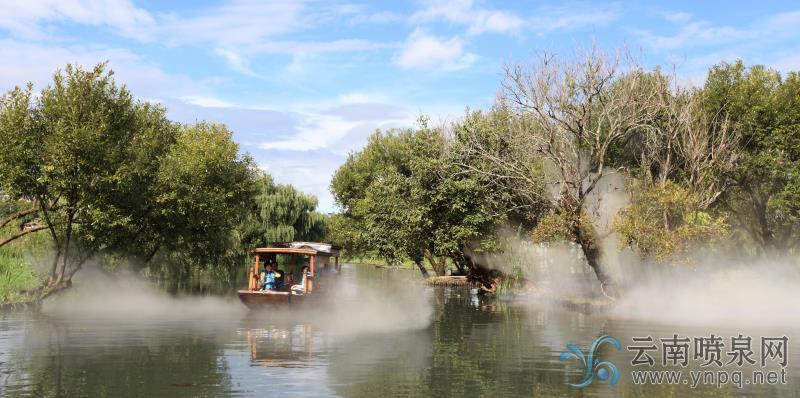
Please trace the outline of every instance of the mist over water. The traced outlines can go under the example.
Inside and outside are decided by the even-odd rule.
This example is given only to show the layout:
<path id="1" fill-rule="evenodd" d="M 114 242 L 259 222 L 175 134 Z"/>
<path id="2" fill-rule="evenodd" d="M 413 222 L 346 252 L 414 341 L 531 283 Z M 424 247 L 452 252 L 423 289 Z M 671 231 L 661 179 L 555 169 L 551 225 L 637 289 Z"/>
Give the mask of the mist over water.
<path id="1" fill-rule="evenodd" d="M 800 306 L 800 276 L 796 265 L 787 260 L 763 261 L 751 264 L 739 265 L 716 261 L 712 258 L 707 258 L 694 269 L 675 267 L 671 269 L 654 266 L 651 272 L 643 274 L 614 306 L 612 314 L 654 321 L 696 325 L 761 326 L 800 326 L 800 319 L 794 315 Z"/>
<path id="2" fill-rule="evenodd" d="M 535 302 L 504 301 L 477 297 L 460 288 L 431 288 L 411 283 L 419 277 L 414 271 L 397 271 L 345 264 L 335 293 L 327 303 L 307 311 L 289 310 L 255 313 L 246 310 L 236 297 L 210 297 L 167 294 L 136 278 L 121 278 L 117 284 L 100 275 L 90 275 L 70 292 L 48 301 L 41 314 L 23 313 L 0 316 L 0 396 L 261 396 L 265 395 L 374 397 L 381 396 L 512 396 L 517 397 L 574 395 L 576 390 L 566 384 L 580 379 L 583 371 L 579 365 L 558 360 L 568 342 L 583 346 L 602 333 L 627 341 L 633 336 L 707 335 L 710 331 L 728 337 L 741 333 L 754 336 L 788 335 L 793 343 L 799 332 L 782 326 L 762 333 L 751 325 L 726 327 L 685 325 L 610 313 L 583 314 Z M 628 380 L 614 387 L 599 383 L 583 391 L 585 396 L 618 396 L 622 395 L 679 396 L 680 391 L 667 386 L 634 386 Z M 800 375 L 791 367 L 789 386 L 764 386 L 743 391 L 711 388 L 704 390 L 709 397 L 759 393 L 774 396 L 795 396 Z M 623 373 L 630 372 L 630 353 L 625 350 L 608 354 Z M 791 351 L 790 366 L 800 361 L 795 349 Z"/>
<path id="3" fill-rule="evenodd" d="M 776 327 L 781 326 L 800 327 L 800 318 L 793 315 L 800 306 L 800 264 L 794 258 L 776 258 L 747 261 L 725 252 L 725 244 L 716 252 L 696 250 L 690 255 L 690 263 L 658 263 L 644 260 L 631 250 L 620 245 L 618 236 L 613 229 L 613 223 L 619 212 L 631 202 L 623 173 L 610 173 L 599 181 L 596 188 L 587 199 L 586 210 L 595 226 L 602 254 L 601 262 L 621 287 L 622 295 L 610 305 L 608 314 L 613 317 L 675 325 L 700 326 Z M 570 242 L 541 244 L 506 233 L 510 249 L 498 257 L 485 261 L 490 266 L 508 273 L 514 264 L 522 264 L 523 277 L 539 292 L 544 292 L 545 296 L 580 300 L 603 300 L 594 271 L 586 264 L 579 246 Z M 519 297 L 519 301 L 532 305 L 540 305 L 537 295 Z"/>
<path id="4" fill-rule="evenodd" d="M 207 327 L 209 320 L 214 323 L 235 322 L 245 319 L 284 324 L 312 323 L 317 327 L 339 335 L 422 329 L 430 325 L 431 318 L 430 292 L 422 283 L 406 283 L 392 279 L 381 281 L 377 284 L 358 284 L 349 279 L 331 275 L 318 283 L 325 283 L 325 295 L 301 308 L 296 306 L 270 307 L 257 311 L 251 311 L 234 295 L 220 296 L 198 295 L 172 295 L 154 286 L 151 282 L 129 273 L 124 273 L 113 278 L 95 270 L 88 269 L 79 275 L 74 287 L 46 301 L 42 309 L 44 315 L 66 321 L 90 319 L 94 321 L 107 320 L 119 323 L 144 324 L 155 322 L 177 322 L 190 327 L 194 324 Z"/>
<path id="5" fill-rule="evenodd" d="M 148 320 L 159 321 L 175 320 L 236 319 L 246 314 L 246 309 L 235 297 L 171 295 L 155 286 L 150 282 L 128 272 L 123 272 L 112 277 L 90 268 L 83 271 L 77 275 L 73 287 L 46 300 L 42 308 L 42 314 L 63 319 L 80 318 L 106 319 L 120 321 L 140 322 Z"/>

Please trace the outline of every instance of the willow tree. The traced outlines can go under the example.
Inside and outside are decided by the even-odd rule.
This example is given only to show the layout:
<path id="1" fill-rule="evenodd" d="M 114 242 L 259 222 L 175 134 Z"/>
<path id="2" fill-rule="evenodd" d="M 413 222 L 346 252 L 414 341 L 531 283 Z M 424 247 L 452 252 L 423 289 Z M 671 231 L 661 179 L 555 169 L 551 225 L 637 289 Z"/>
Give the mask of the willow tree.
<path id="1" fill-rule="evenodd" d="M 251 202 L 249 211 L 240 227 L 243 243 L 248 246 L 263 246 L 273 242 L 300 240 L 305 241 L 318 241 L 323 239 L 326 233 L 326 218 L 324 214 L 316 211 L 317 203 L 317 198 L 312 195 L 306 194 L 287 184 L 276 184 L 270 175 L 261 172 L 256 179 L 255 194 Z"/>
<path id="2" fill-rule="evenodd" d="M 540 158 L 545 161 L 546 178 L 554 187 L 551 202 L 556 223 L 550 222 L 542 225 L 557 224 L 580 246 L 589 265 L 594 271 L 606 295 L 616 295 L 614 281 L 601 262 L 602 258 L 596 231 L 586 208 L 586 200 L 608 171 L 611 149 L 632 137 L 635 131 L 651 119 L 657 105 L 652 92 L 639 89 L 644 83 L 644 70 L 626 53 L 609 54 L 592 47 L 589 51 L 571 58 L 545 54 L 531 65 L 513 65 L 505 68 L 505 77 L 499 97 L 499 106 L 515 116 L 515 125 L 511 128 L 508 141 L 520 156 Z M 506 170 L 506 176 L 517 172 L 498 162 L 497 167 Z"/>

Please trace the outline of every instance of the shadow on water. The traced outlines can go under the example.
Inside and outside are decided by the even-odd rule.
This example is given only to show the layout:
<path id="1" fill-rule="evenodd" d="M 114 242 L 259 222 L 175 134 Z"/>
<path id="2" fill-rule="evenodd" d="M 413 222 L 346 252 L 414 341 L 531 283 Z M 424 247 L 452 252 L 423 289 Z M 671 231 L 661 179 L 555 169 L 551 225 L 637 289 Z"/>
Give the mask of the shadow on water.
<path id="1" fill-rule="evenodd" d="M 791 342 L 799 334 L 793 330 L 740 330 L 703 328 L 638 321 L 600 314 L 584 314 L 533 304 L 511 303 L 480 299 L 463 289 L 445 287 L 418 291 L 408 283 L 415 274 L 350 266 L 343 270 L 341 291 L 323 311 L 247 313 L 234 300 L 184 297 L 167 301 L 160 295 L 125 296 L 123 302 L 138 301 L 129 308 L 105 299 L 97 307 L 81 305 L 78 310 L 4 314 L 0 319 L 0 377 L 3 396 L 254 396 L 258 395 L 378 397 L 383 396 L 686 396 L 690 391 L 713 397 L 749 395 L 798 396 L 800 379 L 793 374 L 800 357 L 790 349 L 789 385 L 737 388 L 702 387 L 693 391 L 684 386 L 637 386 L 629 381 L 631 353 L 604 349 L 601 354 L 619 367 L 624 379 L 616 387 L 600 382 L 581 390 L 566 385 L 581 379 L 583 368 L 575 361 L 558 360 L 568 342 L 584 347 L 596 337 L 608 333 L 626 344 L 634 336 L 708 335 L 711 331 L 721 336 L 789 334 Z M 114 307 L 114 317 L 99 309 Z"/>

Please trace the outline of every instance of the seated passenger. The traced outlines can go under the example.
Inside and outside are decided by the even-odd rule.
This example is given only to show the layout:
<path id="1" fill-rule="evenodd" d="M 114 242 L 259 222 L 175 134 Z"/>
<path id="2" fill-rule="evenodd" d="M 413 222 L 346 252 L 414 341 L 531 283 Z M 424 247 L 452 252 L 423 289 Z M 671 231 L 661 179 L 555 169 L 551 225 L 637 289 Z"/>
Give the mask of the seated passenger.
<path id="1" fill-rule="evenodd" d="M 283 271 L 279 269 L 275 269 L 274 273 L 275 275 L 275 289 L 280 290 L 282 290 L 284 286 L 285 281 L 284 277 L 284 273 Z"/>
<path id="2" fill-rule="evenodd" d="M 275 279 L 275 273 L 271 264 L 267 264 L 264 271 L 261 276 L 261 290 L 274 290 L 276 286 Z"/>
<path id="3" fill-rule="evenodd" d="M 310 271 L 308 266 L 303 266 L 301 272 L 301 278 L 299 284 L 291 285 L 291 291 L 296 294 L 301 294 L 305 293 L 305 287 L 307 279 L 309 275 Z"/>

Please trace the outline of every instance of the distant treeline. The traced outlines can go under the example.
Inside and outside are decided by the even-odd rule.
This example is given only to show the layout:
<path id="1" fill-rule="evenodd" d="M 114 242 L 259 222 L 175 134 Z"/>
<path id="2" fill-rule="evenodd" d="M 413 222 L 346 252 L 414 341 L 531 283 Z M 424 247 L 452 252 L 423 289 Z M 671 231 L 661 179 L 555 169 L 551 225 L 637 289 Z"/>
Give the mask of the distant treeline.
<path id="1" fill-rule="evenodd" d="M 286 185 L 275 184 L 270 176 L 259 170 L 249 155 L 242 155 L 227 126 L 208 122 L 181 124 L 168 120 L 164 106 L 136 100 L 123 84 L 118 86 L 104 63 L 89 70 L 70 65 L 55 74 L 51 84 L 35 94 L 31 85 L 13 89 L 0 98 L 0 200 L 0 232 L 0 250 L 23 244 L 32 233 L 49 235 L 46 251 L 54 260 L 30 295 L 35 300 L 70 285 L 72 278 L 88 260 L 98 260 L 108 269 L 123 262 L 161 274 L 185 277 L 195 270 L 211 268 L 224 275 L 239 265 L 248 248 L 276 241 L 299 239 L 321 239 L 325 232 L 324 216 L 316 212 L 317 199 Z"/>
<path id="2" fill-rule="evenodd" d="M 702 87 L 680 84 L 678 77 L 660 69 L 646 70 L 624 52 L 610 53 L 595 48 L 568 58 L 545 54 L 530 65 L 517 64 L 506 67 L 496 103 L 491 109 L 470 111 L 460 120 L 435 127 L 424 117 L 417 128 L 375 132 L 364 149 L 352 154 L 336 173 L 330 187 L 343 212 L 330 220 L 331 236 L 353 253 L 374 253 L 393 263 L 409 258 L 421 267 L 426 260 L 438 275 L 445 273 L 445 258 L 465 272 L 480 268 L 480 254 L 502 251 L 501 231 L 509 229 L 536 242 L 569 241 L 579 245 L 608 295 L 617 295 L 617 287 L 604 264 L 595 216 L 586 204 L 603 177 L 616 172 L 625 176 L 630 204 L 613 219 L 613 233 L 648 262 L 691 266 L 693 249 L 727 250 L 743 257 L 796 254 L 800 243 L 800 76 L 796 71 L 784 75 L 763 66 L 746 67 L 742 61 L 714 65 Z"/>

